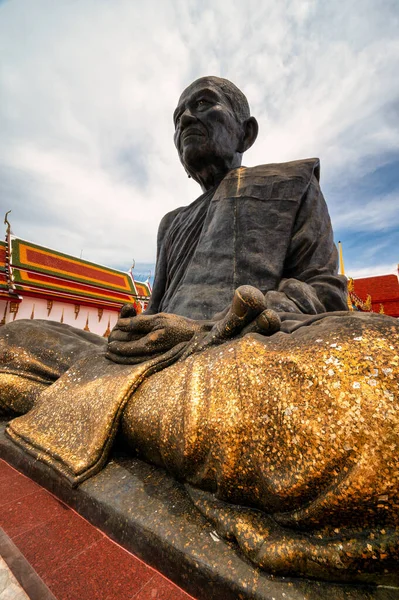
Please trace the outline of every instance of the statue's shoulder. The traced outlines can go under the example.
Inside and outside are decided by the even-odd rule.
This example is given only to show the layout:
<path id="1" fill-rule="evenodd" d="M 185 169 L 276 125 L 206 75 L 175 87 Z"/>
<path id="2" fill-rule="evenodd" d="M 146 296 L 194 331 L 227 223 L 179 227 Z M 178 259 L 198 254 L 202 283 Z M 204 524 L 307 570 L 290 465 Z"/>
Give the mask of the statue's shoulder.
<path id="1" fill-rule="evenodd" d="M 264 200 L 270 199 L 300 201 L 311 182 L 317 186 L 320 172 L 319 160 L 314 158 L 281 163 L 266 164 L 253 167 L 242 167 L 232 170 L 221 183 L 214 197 L 214 203 L 222 198 L 252 197 Z"/>
<path id="2" fill-rule="evenodd" d="M 179 207 L 165 214 L 161 220 L 158 230 L 158 243 L 160 243 L 164 237 L 166 233 L 176 217 L 185 207 Z"/>
<path id="3" fill-rule="evenodd" d="M 318 158 L 310 158 L 306 159 L 298 160 L 282 163 L 276 163 L 260 165 L 253 167 L 247 167 L 244 174 L 248 177 L 254 176 L 254 178 L 261 177 L 270 177 L 279 180 L 302 179 L 306 184 L 314 175 L 318 181 L 320 177 L 320 162 Z"/>
<path id="4" fill-rule="evenodd" d="M 166 229 L 175 218 L 185 207 L 183 206 L 175 209 L 165 214 L 161 220 L 160 225 L 160 227 L 166 227 Z"/>

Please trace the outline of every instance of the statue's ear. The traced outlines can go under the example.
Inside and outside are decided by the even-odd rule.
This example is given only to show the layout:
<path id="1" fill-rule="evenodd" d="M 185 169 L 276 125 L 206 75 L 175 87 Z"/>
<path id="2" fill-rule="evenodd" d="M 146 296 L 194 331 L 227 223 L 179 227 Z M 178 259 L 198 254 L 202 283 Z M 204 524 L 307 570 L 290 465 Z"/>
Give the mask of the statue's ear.
<path id="1" fill-rule="evenodd" d="M 250 117 L 250 118 L 243 122 L 243 137 L 238 149 L 238 152 L 243 153 L 251 147 L 255 141 L 257 137 L 259 128 L 256 120 L 254 117 Z"/>

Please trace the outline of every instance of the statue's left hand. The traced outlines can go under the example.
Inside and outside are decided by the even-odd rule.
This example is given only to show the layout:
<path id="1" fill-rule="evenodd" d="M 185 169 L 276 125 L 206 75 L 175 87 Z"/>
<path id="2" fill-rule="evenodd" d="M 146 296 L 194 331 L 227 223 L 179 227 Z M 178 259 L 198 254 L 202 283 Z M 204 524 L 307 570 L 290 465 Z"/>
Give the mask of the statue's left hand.
<path id="1" fill-rule="evenodd" d="M 132 305 L 125 305 L 121 311 L 120 317 L 117 322 L 109 337 L 106 357 L 114 362 L 125 364 L 137 364 L 164 353 L 181 342 L 189 341 L 195 333 L 204 329 L 203 323 L 173 314 L 161 313 L 150 315 L 141 314 L 136 316 L 136 311 Z"/>
<path id="2" fill-rule="evenodd" d="M 279 313 L 299 313 L 311 315 L 325 312 L 325 309 L 318 297 L 315 289 L 311 285 L 296 279 L 291 278 L 287 279 L 282 279 L 277 290 L 268 291 L 265 297 L 268 308 L 274 310 Z"/>

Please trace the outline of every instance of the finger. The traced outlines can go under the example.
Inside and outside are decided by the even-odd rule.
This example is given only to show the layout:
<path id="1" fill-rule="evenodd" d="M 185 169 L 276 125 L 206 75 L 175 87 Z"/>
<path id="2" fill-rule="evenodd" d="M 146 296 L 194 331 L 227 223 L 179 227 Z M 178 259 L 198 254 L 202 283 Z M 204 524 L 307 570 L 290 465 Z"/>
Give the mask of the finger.
<path id="1" fill-rule="evenodd" d="M 122 331 L 118 329 L 114 329 L 113 332 L 112 330 L 108 339 L 108 343 L 115 341 L 131 341 L 139 339 L 141 336 L 141 334 L 135 334 L 128 331 Z"/>
<path id="2" fill-rule="evenodd" d="M 300 310 L 296 304 L 285 295 L 285 293 L 280 292 L 272 290 L 267 293 L 265 297 L 266 299 L 267 308 L 275 311 L 279 313 L 282 312 L 300 313 Z"/>
<path id="3" fill-rule="evenodd" d="M 138 333 L 149 333 L 154 327 L 157 321 L 157 315 L 143 315 L 141 314 L 131 318 L 119 318 L 117 324 L 117 328 L 123 331 L 128 331 Z"/>
<path id="4" fill-rule="evenodd" d="M 197 332 L 188 343 L 180 358 L 182 360 L 183 360 L 192 354 L 198 352 L 204 348 L 203 342 L 211 333 Z"/>
<path id="5" fill-rule="evenodd" d="M 216 323 L 214 335 L 222 340 L 231 338 L 240 333 L 244 327 L 250 323 L 267 308 L 265 297 L 261 291 L 252 286 L 240 286 L 234 293 L 231 309 L 223 319 Z"/>
<path id="6" fill-rule="evenodd" d="M 246 335 L 248 333 L 258 333 L 264 335 L 269 336 L 279 331 L 281 326 L 281 322 L 278 314 L 274 310 L 267 309 L 260 314 L 255 320 L 242 330 L 242 335 Z"/>
<path id="7" fill-rule="evenodd" d="M 267 308 L 265 297 L 261 291 L 253 286 L 246 285 L 238 287 L 234 294 L 232 304 L 231 311 L 239 317 L 248 320 L 253 320 L 253 318 Z"/>
<path id="8" fill-rule="evenodd" d="M 150 355 L 164 352 L 172 347 L 174 343 L 167 334 L 164 328 L 157 331 L 153 331 L 147 335 L 143 336 L 136 340 L 126 341 L 111 341 L 108 345 L 108 351 L 121 356 L 131 356 Z"/>
<path id="9" fill-rule="evenodd" d="M 294 302 L 299 308 L 301 312 L 308 314 L 315 314 L 324 312 L 324 308 L 317 296 L 315 291 L 312 286 L 301 281 L 293 279 L 289 279 L 282 282 L 280 286 L 280 291 L 284 292 L 288 298 Z"/>
<path id="10" fill-rule="evenodd" d="M 132 303 L 127 303 L 122 306 L 120 313 L 120 317 L 123 318 L 134 317 L 137 315 L 137 311 L 135 307 Z"/>
<path id="11" fill-rule="evenodd" d="M 263 311 L 256 320 L 257 326 L 259 328 L 259 332 L 265 335 L 271 335 L 275 333 L 280 330 L 281 325 L 281 321 L 277 313 L 272 310 L 268 309 Z"/>

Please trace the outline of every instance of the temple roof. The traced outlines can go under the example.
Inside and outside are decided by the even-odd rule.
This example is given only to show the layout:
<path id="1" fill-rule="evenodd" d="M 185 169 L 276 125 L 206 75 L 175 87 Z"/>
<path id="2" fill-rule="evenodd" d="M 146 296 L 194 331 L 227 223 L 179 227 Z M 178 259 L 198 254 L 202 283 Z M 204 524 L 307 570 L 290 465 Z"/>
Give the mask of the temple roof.
<path id="1" fill-rule="evenodd" d="M 69 255 L 8 235 L 7 242 L 0 242 L 0 295 L 18 298 L 18 294 L 26 294 L 57 298 L 69 301 L 81 301 L 95 305 L 102 305 L 117 308 L 128 302 L 136 304 L 138 300 L 148 300 L 151 293 L 149 282 L 135 282 L 131 274 L 94 263 Z"/>

